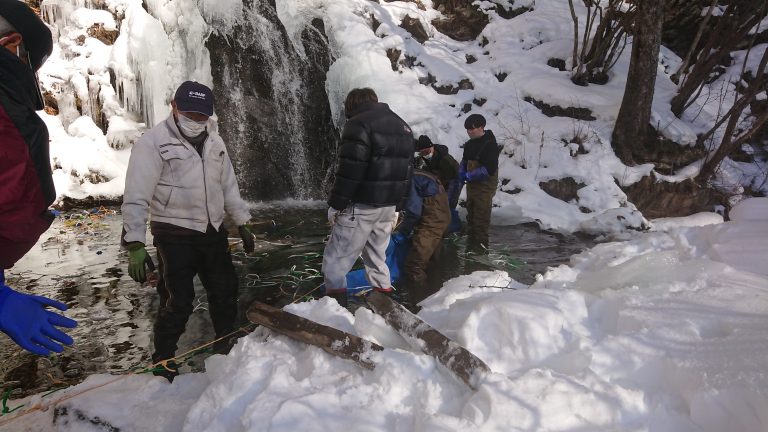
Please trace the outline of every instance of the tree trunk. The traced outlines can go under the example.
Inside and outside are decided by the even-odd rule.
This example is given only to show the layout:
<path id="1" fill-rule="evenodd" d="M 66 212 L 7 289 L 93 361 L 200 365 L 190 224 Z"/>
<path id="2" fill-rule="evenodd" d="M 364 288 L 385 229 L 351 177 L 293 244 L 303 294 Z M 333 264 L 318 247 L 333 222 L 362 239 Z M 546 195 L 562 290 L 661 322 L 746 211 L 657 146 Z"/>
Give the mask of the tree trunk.
<path id="1" fill-rule="evenodd" d="M 372 351 L 382 351 L 384 347 L 356 336 L 328 326 L 323 325 L 307 319 L 268 305 L 254 301 L 249 308 L 246 314 L 248 319 L 253 323 L 258 324 L 302 342 L 316 346 L 333 355 L 355 361 L 358 365 L 371 370 L 375 369 L 375 364 L 371 358 Z"/>
<path id="2" fill-rule="evenodd" d="M 380 293 L 372 292 L 367 299 L 368 304 L 377 314 L 382 316 L 410 345 L 435 358 L 444 366 L 474 390 L 477 390 L 480 379 L 490 372 L 490 368 L 480 359 L 454 341 L 448 338 L 402 306 L 388 297 Z"/>
<path id="3" fill-rule="evenodd" d="M 612 135 L 612 146 L 618 157 L 626 164 L 631 165 L 634 160 L 633 154 L 639 154 L 643 152 L 643 146 L 649 127 L 653 97 L 658 65 L 658 58 L 660 47 L 664 0 L 645 0 L 639 2 L 635 16 L 633 30 L 633 43 L 631 59 L 625 92 Z"/>

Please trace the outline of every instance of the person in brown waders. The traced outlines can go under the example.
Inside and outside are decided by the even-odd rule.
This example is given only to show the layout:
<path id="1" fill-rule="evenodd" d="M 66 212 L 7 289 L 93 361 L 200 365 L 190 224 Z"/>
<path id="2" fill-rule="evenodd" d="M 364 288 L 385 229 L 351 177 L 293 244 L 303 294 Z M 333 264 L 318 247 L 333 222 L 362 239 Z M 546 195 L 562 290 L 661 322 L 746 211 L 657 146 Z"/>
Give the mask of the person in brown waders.
<path id="1" fill-rule="evenodd" d="M 456 210 L 463 185 L 459 179 L 459 164 L 449 153 L 447 146 L 433 143 L 429 137 L 425 135 L 420 135 L 416 142 L 416 149 L 418 153 L 416 168 L 421 168 L 434 174 L 438 179 L 447 192 L 452 220 L 447 232 L 458 232 L 461 228 L 461 222 Z"/>
<path id="2" fill-rule="evenodd" d="M 500 151 L 492 130 L 485 130 L 486 120 L 482 115 L 472 114 L 465 120 L 465 128 L 470 138 L 463 146 L 464 150 L 459 170 L 460 180 L 467 184 L 467 250 L 478 254 L 487 252 L 489 241 L 489 228 L 491 221 L 492 200 L 498 187 L 498 160 Z"/>
<path id="3" fill-rule="evenodd" d="M 410 191 L 404 212 L 405 216 L 393 236 L 393 241 L 400 243 L 406 241 L 412 232 L 411 246 L 407 254 L 404 267 L 406 284 L 411 295 L 411 302 L 415 303 L 429 295 L 426 285 L 427 277 L 427 266 L 438 250 L 445 232 L 451 220 L 447 193 L 436 176 L 426 171 L 417 169 L 413 174 Z"/>

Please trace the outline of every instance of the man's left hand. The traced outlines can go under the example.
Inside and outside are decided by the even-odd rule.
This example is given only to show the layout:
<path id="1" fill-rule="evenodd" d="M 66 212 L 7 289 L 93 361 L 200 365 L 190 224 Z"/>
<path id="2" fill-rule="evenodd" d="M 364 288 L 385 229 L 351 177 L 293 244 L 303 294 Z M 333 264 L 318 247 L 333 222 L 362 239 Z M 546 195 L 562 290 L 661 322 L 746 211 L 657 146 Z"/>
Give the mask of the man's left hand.
<path id="1" fill-rule="evenodd" d="M 255 249 L 254 236 L 246 225 L 242 225 L 238 227 L 239 234 L 243 241 L 243 248 L 246 253 L 252 253 Z"/>

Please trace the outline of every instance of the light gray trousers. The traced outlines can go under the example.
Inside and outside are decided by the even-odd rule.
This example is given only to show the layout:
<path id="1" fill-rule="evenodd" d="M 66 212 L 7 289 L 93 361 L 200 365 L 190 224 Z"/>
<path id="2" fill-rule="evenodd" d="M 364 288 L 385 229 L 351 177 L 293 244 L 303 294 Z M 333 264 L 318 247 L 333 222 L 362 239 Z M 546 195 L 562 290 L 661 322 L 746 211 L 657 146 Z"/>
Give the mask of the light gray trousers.
<path id="1" fill-rule="evenodd" d="M 395 211 L 395 206 L 383 207 L 373 207 L 360 204 L 351 205 L 338 214 L 336 221 L 332 228 L 329 240 L 324 250 L 322 268 L 326 289 L 338 289 L 347 287 L 346 275 L 353 267 L 358 257 L 362 256 L 368 281 L 372 287 L 379 287 L 386 288 L 391 286 L 390 273 L 386 263 L 386 252 L 397 215 Z"/>

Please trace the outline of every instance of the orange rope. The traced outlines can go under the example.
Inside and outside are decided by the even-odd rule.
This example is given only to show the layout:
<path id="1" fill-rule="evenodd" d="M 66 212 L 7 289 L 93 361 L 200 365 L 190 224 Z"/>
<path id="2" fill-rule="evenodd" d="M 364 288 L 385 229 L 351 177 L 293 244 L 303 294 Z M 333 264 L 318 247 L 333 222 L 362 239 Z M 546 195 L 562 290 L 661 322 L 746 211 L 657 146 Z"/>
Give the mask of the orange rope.
<path id="1" fill-rule="evenodd" d="M 56 400 L 44 405 L 42 400 L 37 404 L 17 413 L 17 414 L 7 418 L 0 417 L 0 426 L 4 426 L 21 418 L 28 414 L 38 411 L 44 411 L 61 403 L 91 391 L 114 383 L 126 378 L 138 374 L 130 370 L 128 373 L 121 375 L 110 381 L 71 394 L 67 394 Z M 170 371 L 174 371 L 167 366 L 168 361 L 176 360 L 196 351 L 240 332 L 249 333 L 248 328 L 240 328 L 231 333 L 207 343 L 187 351 L 170 359 L 162 360 L 144 369 L 152 369 L 156 367 L 161 366 Z"/>

